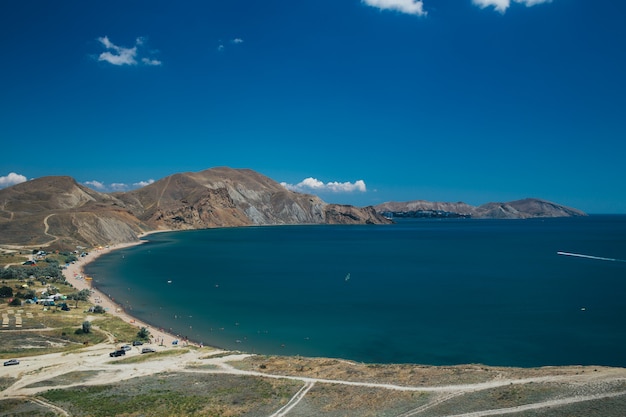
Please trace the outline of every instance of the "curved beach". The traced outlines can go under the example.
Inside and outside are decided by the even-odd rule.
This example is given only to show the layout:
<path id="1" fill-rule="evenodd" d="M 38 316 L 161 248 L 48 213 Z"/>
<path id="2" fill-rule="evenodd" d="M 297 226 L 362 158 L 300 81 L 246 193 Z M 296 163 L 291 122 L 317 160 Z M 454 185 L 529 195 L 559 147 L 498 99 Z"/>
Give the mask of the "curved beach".
<path id="1" fill-rule="evenodd" d="M 128 314 L 121 305 L 119 305 L 98 289 L 92 286 L 84 271 L 85 266 L 94 261 L 102 255 L 117 250 L 145 243 L 144 239 L 140 241 L 110 245 L 93 249 L 63 270 L 63 273 L 67 281 L 78 290 L 88 289 L 91 290 L 90 302 L 95 305 L 100 305 L 110 314 L 120 318 L 126 322 L 135 326 L 139 329 L 145 326 L 150 332 L 151 342 L 169 346 L 176 340 L 180 340 L 178 336 L 169 333 L 161 329 L 155 328 Z M 140 239 L 145 237 L 152 233 L 140 235 Z"/>

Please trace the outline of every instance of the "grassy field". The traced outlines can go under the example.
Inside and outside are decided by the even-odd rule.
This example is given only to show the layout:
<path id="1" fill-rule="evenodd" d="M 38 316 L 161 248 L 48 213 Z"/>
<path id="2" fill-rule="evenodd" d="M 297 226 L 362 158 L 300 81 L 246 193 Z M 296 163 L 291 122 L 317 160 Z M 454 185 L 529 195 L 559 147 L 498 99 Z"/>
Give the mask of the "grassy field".
<path id="1" fill-rule="evenodd" d="M 130 379 L 121 384 L 48 391 L 41 396 L 66 410 L 72 415 L 81 416 L 123 416 L 142 415 L 158 417 L 167 416 L 267 416 L 286 402 L 302 386 L 298 382 L 226 375 L 200 375 L 191 377 L 185 374 L 174 373 L 150 378 Z"/>

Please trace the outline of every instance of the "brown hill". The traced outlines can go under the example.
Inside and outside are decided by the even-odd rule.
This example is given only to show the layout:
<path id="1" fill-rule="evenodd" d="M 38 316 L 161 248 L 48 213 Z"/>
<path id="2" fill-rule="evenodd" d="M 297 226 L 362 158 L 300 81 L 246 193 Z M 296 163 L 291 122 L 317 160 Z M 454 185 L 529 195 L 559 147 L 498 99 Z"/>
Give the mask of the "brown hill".
<path id="1" fill-rule="evenodd" d="M 504 203 L 488 203 L 478 206 L 473 206 L 461 202 L 453 203 L 431 202 L 421 200 L 406 202 L 390 202 L 381 204 L 374 207 L 377 212 L 392 217 L 460 217 L 483 218 L 517 219 L 545 217 L 563 217 L 586 216 L 582 211 L 543 200 L 531 198 Z"/>
<path id="2" fill-rule="evenodd" d="M 233 226 L 289 224 L 384 223 L 389 222 L 370 208 L 363 209 L 326 203 L 316 196 L 291 192 L 269 178 L 250 170 L 238 170 L 227 168 L 215 168 L 200 172 L 175 174 L 140 189 L 124 193 L 104 194 L 79 184 L 71 177 L 43 177 L 0 190 L 0 244 L 21 246 L 71 248 L 77 245 L 90 246 L 136 241 L 141 233 L 167 229 L 179 230 Z"/>
<path id="3" fill-rule="evenodd" d="M 123 208 L 123 204 L 113 196 L 97 192 L 77 183 L 73 178 L 65 176 L 43 177 L 0 190 L 0 244 L 22 246 L 46 247 L 51 245 L 64 248 L 79 245 L 126 242 L 136 240 L 138 235 L 149 228 Z"/>

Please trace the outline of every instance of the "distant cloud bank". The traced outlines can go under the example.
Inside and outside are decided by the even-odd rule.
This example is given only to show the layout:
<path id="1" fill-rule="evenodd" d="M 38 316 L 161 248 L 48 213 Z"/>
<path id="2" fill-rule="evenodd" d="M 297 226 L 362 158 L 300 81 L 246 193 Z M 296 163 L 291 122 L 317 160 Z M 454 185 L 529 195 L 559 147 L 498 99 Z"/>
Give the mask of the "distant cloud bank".
<path id="1" fill-rule="evenodd" d="M 102 182 L 96 180 L 88 181 L 84 182 L 84 184 L 95 190 L 102 192 L 121 192 L 143 187 L 151 184 L 156 181 L 152 179 L 145 181 L 141 181 L 134 183 L 130 184 L 122 183 L 112 183 L 108 185 Z"/>
<path id="2" fill-rule="evenodd" d="M 4 188 L 21 183 L 27 181 L 27 178 L 23 175 L 12 172 L 8 174 L 8 175 L 0 177 L 0 188 Z"/>
<path id="3" fill-rule="evenodd" d="M 143 46 L 145 42 L 145 39 L 141 37 L 137 38 L 133 47 L 129 48 L 116 45 L 109 40 L 108 35 L 97 39 L 107 50 L 99 55 L 98 60 L 107 62 L 113 65 L 119 66 L 124 65 L 137 65 L 140 63 L 149 66 L 158 66 L 162 65 L 162 61 L 149 57 L 143 56 L 139 59 L 138 54 L 138 47 Z"/>
<path id="4" fill-rule="evenodd" d="M 297 184 L 290 184 L 283 182 L 280 184 L 289 190 L 299 192 L 309 192 L 313 191 L 324 192 L 324 191 L 340 193 L 359 192 L 365 192 L 367 191 L 365 182 L 362 180 L 358 180 L 353 183 L 349 182 L 331 182 L 325 183 L 314 178 L 309 177 Z"/>
<path id="5" fill-rule="evenodd" d="M 381 10 L 394 10 L 402 13 L 423 16 L 427 15 L 427 11 L 424 10 L 424 0 L 362 0 L 362 2 L 370 6 L 375 7 Z M 493 7 L 497 11 L 504 13 L 510 7 L 511 2 L 518 3 L 525 5 L 528 7 L 544 3 L 549 3 L 553 0 L 471 0 L 473 4 L 481 8 Z"/>

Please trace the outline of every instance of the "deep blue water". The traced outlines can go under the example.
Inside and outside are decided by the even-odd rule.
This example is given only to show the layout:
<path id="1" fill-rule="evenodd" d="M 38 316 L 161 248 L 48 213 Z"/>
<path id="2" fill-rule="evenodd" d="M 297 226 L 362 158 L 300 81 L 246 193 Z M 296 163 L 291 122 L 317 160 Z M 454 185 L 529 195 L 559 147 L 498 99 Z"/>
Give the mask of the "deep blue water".
<path id="1" fill-rule="evenodd" d="M 144 321 L 204 344 L 258 353 L 334 357 L 377 363 L 459 364 L 466 363 L 513 366 L 586 364 L 626 366 L 626 262 L 560 256 L 560 251 L 626 260 L 626 216 L 592 216 L 584 218 L 532 220 L 406 220 L 388 226 L 283 226 L 216 229 L 153 234 L 148 243 L 103 255 L 85 271 L 94 278 L 95 285 Z"/>

